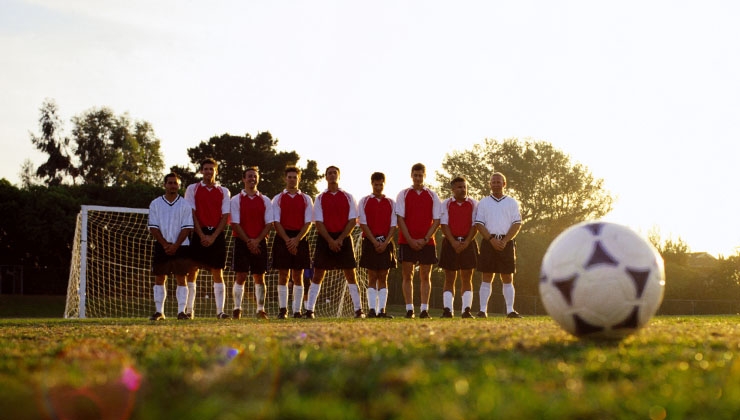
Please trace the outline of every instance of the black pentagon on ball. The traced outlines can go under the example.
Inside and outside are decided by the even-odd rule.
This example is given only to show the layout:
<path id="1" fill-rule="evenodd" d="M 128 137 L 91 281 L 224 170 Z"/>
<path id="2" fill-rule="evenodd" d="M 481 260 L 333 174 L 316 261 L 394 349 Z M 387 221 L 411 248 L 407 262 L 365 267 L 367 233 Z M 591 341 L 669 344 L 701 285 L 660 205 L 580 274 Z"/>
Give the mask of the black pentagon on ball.
<path id="1" fill-rule="evenodd" d="M 599 236 L 603 227 L 604 227 L 604 223 L 590 223 L 584 226 L 584 228 L 585 228 L 591 232 L 594 236 Z"/>
<path id="2" fill-rule="evenodd" d="M 604 327 L 593 325 L 587 322 L 580 317 L 574 313 L 573 318 L 575 325 L 575 336 L 583 336 L 592 334 L 604 331 Z"/>
<path id="3" fill-rule="evenodd" d="M 559 280 L 553 280 L 552 285 L 557 288 L 560 293 L 569 306 L 572 306 L 572 293 L 575 286 L 575 283 L 578 276 L 574 274 L 574 276 L 567 278 Z"/>
<path id="4" fill-rule="evenodd" d="M 592 254 L 588 261 L 585 263 L 584 267 L 588 269 L 595 265 L 602 264 L 614 266 L 619 265 L 616 259 L 612 257 L 602 244 L 601 241 L 596 241 Z"/>
<path id="5" fill-rule="evenodd" d="M 649 278 L 651 270 L 650 269 L 642 270 L 626 268 L 625 270 L 634 283 L 636 290 L 636 296 L 638 299 L 641 298 Z"/>

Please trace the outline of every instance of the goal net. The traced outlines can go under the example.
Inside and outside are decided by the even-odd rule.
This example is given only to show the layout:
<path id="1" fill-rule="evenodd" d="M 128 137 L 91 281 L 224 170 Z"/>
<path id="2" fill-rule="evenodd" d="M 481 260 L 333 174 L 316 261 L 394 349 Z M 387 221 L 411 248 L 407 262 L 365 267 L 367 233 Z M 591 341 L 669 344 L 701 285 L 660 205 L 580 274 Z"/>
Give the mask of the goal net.
<path id="1" fill-rule="evenodd" d="M 147 228 L 148 209 L 94 206 L 83 206 L 78 214 L 72 253 L 64 318 L 146 318 L 155 311 L 153 297 L 154 276 L 151 272 L 151 262 L 154 240 Z M 318 317 L 345 317 L 354 315 L 354 310 L 346 281 L 341 270 L 331 270 L 326 272 L 315 309 Z M 197 318 L 215 317 L 216 313 L 212 278 L 208 270 L 200 270 L 197 282 L 195 310 Z M 224 277 L 226 296 L 224 311 L 230 314 L 233 307 L 232 287 L 236 276 L 231 267 L 233 252 L 233 239 L 230 227 L 226 227 L 227 259 Z M 272 319 L 278 312 L 277 284 L 278 270 L 269 270 L 265 275 L 265 308 Z M 176 284 L 174 277 L 168 277 L 166 284 L 167 295 L 164 311 L 165 315 L 174 318 L 177 313 Z M 251 280 L 246 282 L 242 310 L 247 317 L 256 312 L 256 303 L 254 299 L 254 284 Z M 367 307 L 367 271 L 358 267 L 357 280 L 364 308 Z M 358 262 L 361 248 L 361 231 L 358 227 L 352 233 Z M 316 230 L 312 228 L 307 235 L 312 255 L 315 247 Z M 292 288 L 289 286 L 288 313 L 292 313 Z M 269 252 L 275 235 L 273 230 L 267 239 Z M 304 279 L 291 279 L 297 282 Z"/>

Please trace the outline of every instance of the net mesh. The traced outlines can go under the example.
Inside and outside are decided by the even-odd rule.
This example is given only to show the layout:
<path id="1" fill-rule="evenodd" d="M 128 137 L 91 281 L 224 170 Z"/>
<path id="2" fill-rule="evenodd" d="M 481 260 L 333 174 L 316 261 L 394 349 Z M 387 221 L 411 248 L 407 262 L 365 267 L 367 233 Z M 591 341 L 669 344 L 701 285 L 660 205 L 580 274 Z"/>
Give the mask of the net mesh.
<path id="1" fill-rule="evenodd" d="M 154 240 L 147 229 L 148 209 L 138 209 L 92 206 L 84 206 L 78 215 L 72 253 L 64 318 L 136 318 L 147 317 L 154 312 L 153 289 L 154 277 L 151 273 L 151 262 Z M 326 273 L 315 309 L 318 317 L 341 317 L 354 315 L 354 310 L 346 281 L 341 270 L 331 270 Z M 197 317 L 214 317 L 216 313 L 212 278 L 208 270 L 200 270 L 197 282 L 195 309 Z M 226 227 L 227 259 L 224 275 L 226 298 L 224 309 L 228 314 L 233 307 L 232 287 L 234 283 L 235 274 L 231 268 L 234 244 L 231 229 Z M 265 275 L 265 309 L 272 318 L 278 313 L 277 283 L 278 271 L 270 269 Z M 175 297 L 176 282 L 169 276 L 166 285 L 165 316 L 174 317 L 177 313 L 177 301 Z M 251 280 L 246 282 L 242 307 L 244 315 L 255 313 L 254 284 Z M 366 270 L 357 268 L 357 281 L 364 307 L 367 307 L 366 295 L 367 283 Z M 359 261 L 361 231 L 358 227 L 352 233 L 355 252 Z M 317 235 L 315 229 L 311 229 L 307 236 L 312 254 L 314 250 Z M 271 251 L 274 234 L 273 230 L 267 238 L 268 251 Z M 289 287 L 288 313 L 292 312 L 292 288 Z M 298 282 L 304 279 L 291 279 Z"/>

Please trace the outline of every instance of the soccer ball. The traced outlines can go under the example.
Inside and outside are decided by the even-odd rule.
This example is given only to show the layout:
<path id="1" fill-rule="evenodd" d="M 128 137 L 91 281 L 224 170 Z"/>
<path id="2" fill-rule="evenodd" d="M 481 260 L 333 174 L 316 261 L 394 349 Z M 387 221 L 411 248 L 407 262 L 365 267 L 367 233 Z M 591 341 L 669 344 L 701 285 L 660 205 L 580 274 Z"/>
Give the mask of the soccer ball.
<path id="1" fill-rule="evenodd" d="M 551 243 L 543 258 L 539 287 L 541 299 L 548 314 L 565 330 L 578 337 L 620 339 L 642 328 L 657 311 L 662 301 L 665 281 L 663 260 L 657 250 L 649 242 L 632 230 L 624 226 L 608 222 L 596 221 L 577 224 L 565 230 Z"/>

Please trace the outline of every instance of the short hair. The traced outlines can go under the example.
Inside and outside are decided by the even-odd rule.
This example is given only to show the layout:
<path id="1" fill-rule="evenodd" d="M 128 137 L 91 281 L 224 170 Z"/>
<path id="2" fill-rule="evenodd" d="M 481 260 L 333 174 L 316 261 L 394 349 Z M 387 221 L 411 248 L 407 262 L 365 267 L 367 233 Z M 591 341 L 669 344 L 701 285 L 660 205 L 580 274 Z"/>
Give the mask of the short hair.
<path id="1" fill-rule="evenodd" d="M 376 181 L 381 181 L 385 182 L 385 177 L 384 173 L 380 172 L 374 172 L 371 176 L 371 182 Z"/>
<path id="2" fill-rule="evenodd" d="M 251 166 L 244 169 L 243 174 L 242 176 L 245 177 L 247 172 L 252 171 L 256 172 L 259 176 L 259 167 L 257 166 Z"/>
<path id="3" fill-rule="evenodd" d="M 450 181 L 450 185 L 453 186 L 457 183 L 460 182 L 467 182 L 465 178 L 462 176 L 458 176 L 456 177 Z"/>
<path id="4" fill-rule="evenodd" d="M 425 173 L 426 173 L 426 169 L 424 164 L 420 163 L 417 163 L 413 165 L 411 169 L 411 172 L 417 171 L 421 171 Z"/>
<path id="5" fill-rule="evenodd" d="M 218 169 L 218 165 L 217 161 L 213 158 L 211 157 L 210 157 L 203 159 L 200 163 L 200 168 L 199 168 L 201 171 L 206 164 L 213 164 L 215 169 Z"/>
<path id="6" fill-rule="evenodd" d="M 295 172 L 299 177 L 301 175 L 302 171 L 301 169 L 295 166 L 290 166 L 286 167 L 284 172 L 285 174 L 286 175 L 291 172 Z"/>
<path id="7" fill-rule="evenodd" d="M 173 177 L 179 182 L 177 183 L 181 182 L 181 179 L 179 175 L 173 172 L 171 172 L 164 176 L 164 183 L 166 184 L 168 179 Z"/>
<path id="8" fill-rule="evenodd" d="M 494 175 L 495 176 L 500 176 L 503 180 L 505 184 L 507 180 L 505 175 L 503 173 L 499 172 L 494 172 L 491 176 L 492 179 Z"/>
<path id="9" fill-rule="evenodd" d="M 339 174 L 341 173 L 339 168 L 337 166 L 331 165 L 327 167 L 325 171 L 325 174 L 328 173 L 329 170 L 333 168 L 336 169 L 338 175 Z"/>

